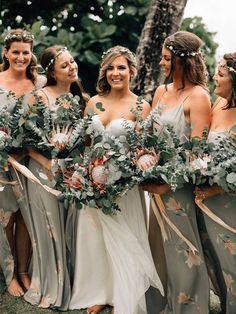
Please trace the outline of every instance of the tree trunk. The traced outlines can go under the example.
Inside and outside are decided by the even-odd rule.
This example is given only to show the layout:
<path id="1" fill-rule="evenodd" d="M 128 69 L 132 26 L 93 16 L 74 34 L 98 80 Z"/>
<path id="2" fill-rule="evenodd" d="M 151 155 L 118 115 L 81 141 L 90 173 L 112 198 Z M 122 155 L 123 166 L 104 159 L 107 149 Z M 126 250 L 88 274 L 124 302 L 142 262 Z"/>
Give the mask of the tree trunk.
<path id="1" fill-rule="evenodd" d="M 142 95 L 146 100 L 150 102 L 157 87 L 163 79 L 159 65 L 161 58 L 161 52 L 163 43 L 165 38 L 178 30 L 182 19 L 187 0 L 177 0 L 173 1 L 165 0 L 152 0 L 144 27 L 142 31 L 137 51 L 138 73 L 134 83 L 134 90 L 138 95 Z"/>

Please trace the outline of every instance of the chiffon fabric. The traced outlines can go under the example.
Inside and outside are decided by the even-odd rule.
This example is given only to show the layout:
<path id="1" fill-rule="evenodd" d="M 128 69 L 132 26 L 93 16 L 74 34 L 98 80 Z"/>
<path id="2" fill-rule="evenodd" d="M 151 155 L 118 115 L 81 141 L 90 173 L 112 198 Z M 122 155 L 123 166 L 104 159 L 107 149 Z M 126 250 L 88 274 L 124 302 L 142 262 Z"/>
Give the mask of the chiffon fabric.
<path id="1" fill-rule="evenodd" d="M 65 225 L 64 223 L 66 214 L 63 205 L 59 203 L 57 197 L 44 190 L 43 188 L 34 182 L 28 181 L 28 194 L 30 205 L 28 211 L 24 215 L 27 216 L 26 223 L 31 239 L 33 252 L 32 259 L 32 275 L 30 288 L 24 295 L 24 299 L 30 303 L 38 305 L 44 308 L 50 307 L 63 310 L 68 308 L 71 290 L 66 258 Z M 51 186 L 51 182 L 47 177 L 47 170 L 35 160 L 31 158 L 29 161 L 29 170 L 44 184 Z M 55 104 L 56 99 L 44 89 L 42 89 L 48 99 L 49 107 L 56 112 L 57 108 Z"/>
<path id="2" fill-rule="evenodd" d="M 86 308 L 98 304 L 109 304 L 113 306 L 116 314 L 134 314 L 147 313 L 145 298 L 145 293 L 151 284 L 163 292 L 163 288 L 154 266 L 150 250 L 146 228 L 143 206 L 143 199 L 137 186 L 118 199 L 117 203 L 122 210 L 113 215 L 106 215 L 100 210 L 93 208 L 84 207 L 79 213 L 77 233 L 74 280 L 71 299 L 69 309 L 76 309 Z M 132 126 L 135 123 L 129 120 L 119 119 L 112 120 L 106 127 L 103 126 L 99 116 L 93 116 L 93 127 L 99 132 L 105 132 L 116 137 L 125 134 L 124 123 L 128 123 Z"/>
<path id="3" fill-rule="evenodd" d="M 176 190 L 175 192 L 171 191 L 160 196 L 165 207 L 167 216 L 188 240 L 194 245 L 198 252 L 194 255 L 189 247 L 172 229 L 162 218 L 168 237 L 166 240 L 163 235 L 163 244 L 165 255 L 165 259 L 158 261 L 167 264 L 162 266 L 158 265 L 159 269 L 162 269 L 164 273 L 159 276 L 166 279 L 167 283 L 167 302 L 165 307 L 163 308 L 164 301 L 162 300 L 162 306 L 158 306 L 156 313 L 175 314 L 187 314 L 208 313 L 209 305 L 209 290 L 208 277 L 203 255 L 196 217 L 196 209 L 194 199 L 193 187 L 190 185 L 185 185 L 184 187 Z M 163 124 L 168 124 L 172 126 L 176 134 L 184 142 L 190 135 L 190 127 L 185 119 L 184 112 L 183 102 L 167 110 L 160 110 L 166 108 L 159 102 L 156 107 L 151 113 L 155 119 Z M 155 237 L 160 235 L 159 228 L 155 236 L 155 225 L 151 221 L 150 226 L 150 236 Z M 150 309 L 150 313 L 155 313 L 153 310 L 153 305 L 160 296 L 154 294 L 153 301 L 149 300 Z M 154 257 L 159 251 L 160 245 L 156 246 L 152 246 Z M 155 219 L 153 213 L 149 218 Z M 149 239 L 155 244 L 155 239 Z M 158 126 L 153 126 L 157 128 L 158 133 Z"/>
<path id="4" fill-rule="evenodd" d="M 17 183 L 13 185 L 3 183 L 4 188 L 0 190 L 0 266 L 2 269 L 5 279 L 6 284 L 8 287 L 13 278 L 15 265 L 14 258 L 12 254 L 10 246 L 7 237 L 5 229 L 13 213 L 14 213 L 20 209 L 22 213 L 24 220 L 28 218 L 23 214 L 28 211 L 29 204 L 28 200 L 27 193 L 26 179 L 20 174 L 16 176 L 16 172 L 10 166 L 8 171 L 0 170 L 0 180 L 10 182 L 14 181 Z M 7 111 L 13 114 L 14 113 L 16 104 L 18 100 L 14 94 L 9 94 L 9 91 L 0 86 L 0 110 L 7 105 Z M 41 88 L 44 83 L 43 77 L 39 77 L 36 83 L 34 90 Z M 23 101 L 27 101 L 27 99 L 31 96 L 33 91 L 23 96 Z M 18 179 L 19 177 L 22 185 L 19 185 Z M 24 163 L 23 159 L 20 163 Z"/>
<path id="5" fill-rule="evenodd" d="M 2 269 L 5 279 L 7 287 L 9 285 L 13 277 L 14 271 L 14 258 L 12 254 L 10 246 L 7 238 L 5 229 L 10 219 L 12 214 L 18 210 L 19 206 L 11 185 L 2 183 L 3 188 L 1 188 L 0 193 L 0 265 Z M 13 113 L 15 109 L 17 99 L 13 96 L 8 97 L 8 92 L 1 87 L 0 88 L 0 110 L 7 105 L 7 111 Z M 13 180 L 11 175 L 10 168 L 7 172 L 2 169 L 0 171 L 0 180 L 4 182 L 6 181 L 8 182 Z"/>
<path id="6" fill-rule="evenodd" d="M 221 302 L 222 311 L 228 314 L 232 314 L 236 313 L 236 234 L 221 226 L 210 218 L 200 210 L 199 220 L 201 227 L 201 232 L 204 251 L 211 262 L 209 265 L 210 269 L 210 274 L 213 274 L 219 291 Z M 211 211 L 227 224 L 236 229 L 236 197 L 235 193 L 222 193 L 206 199 L 204 203 Z M 214 143 L 229 136 L 227 132 L 220 132 L 210 131 L 208 137 L 209 141 Z"/>

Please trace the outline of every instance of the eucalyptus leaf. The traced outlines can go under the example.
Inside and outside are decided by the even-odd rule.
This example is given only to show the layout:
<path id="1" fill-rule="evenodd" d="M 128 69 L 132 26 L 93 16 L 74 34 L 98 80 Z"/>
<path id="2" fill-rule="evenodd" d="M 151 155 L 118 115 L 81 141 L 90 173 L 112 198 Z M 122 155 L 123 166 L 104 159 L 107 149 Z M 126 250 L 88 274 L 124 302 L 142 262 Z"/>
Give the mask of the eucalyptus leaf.
<path id="1" fill-rule="evenodd" d="M 226 176 L 226 181 L 229 183 L 235 183 L 236 181 L 236 173 L 234 172 L 230 173 Z"/>

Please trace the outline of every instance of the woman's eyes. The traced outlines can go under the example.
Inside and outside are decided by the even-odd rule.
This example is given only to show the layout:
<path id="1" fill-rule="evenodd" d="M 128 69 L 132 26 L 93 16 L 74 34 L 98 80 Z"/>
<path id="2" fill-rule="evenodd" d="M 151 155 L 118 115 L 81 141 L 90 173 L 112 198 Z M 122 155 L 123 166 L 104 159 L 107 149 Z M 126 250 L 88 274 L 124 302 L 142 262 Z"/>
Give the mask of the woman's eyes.
<path id="1" fill-rule="evenodd" d="M 118 66 L 117 69 L 120 70 L 125 70 L 128 68 L 124 66 Z M 107 70 L 109 71 L 110 70 L 111 71 L 115 69 L 114 67 L 108 67 Z"/>
<path id="2" fill-rule="evenodd" d="M 23 55 L 28 55 L 31 53 L 29 51 L 25 51 L 24 50 Z M 13 54 L 20 54 L 20 52 L 15 50 L 16 51 L 12 51 Z"/>
<path id="3" fill-rule="evenodd" d="M 62 65 L 62 68 L 65 68 L 71 64 L 75 63 L 75 60 L 71 60 L 71 61 Z"/>
<path id="4" fill-rule="evenodd" d="M 171 61 L 171 58 L 167 57 L 163 57 L 164 60 L 168 62 Z"/>

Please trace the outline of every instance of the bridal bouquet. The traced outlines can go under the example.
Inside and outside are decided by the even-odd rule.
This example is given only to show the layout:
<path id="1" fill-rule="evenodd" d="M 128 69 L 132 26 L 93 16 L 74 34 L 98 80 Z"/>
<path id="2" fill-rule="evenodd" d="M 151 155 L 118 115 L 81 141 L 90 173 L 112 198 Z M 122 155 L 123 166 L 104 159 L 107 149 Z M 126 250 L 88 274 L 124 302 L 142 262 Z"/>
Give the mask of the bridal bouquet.
<path id="1" fill-rule="evenodd" d="M 6 93 L 4 92 L 5 99 L 1 108 L 0 113 L 0 167 L 7 167 L 8 161 L 9 153 L 13 151 L 14 149 L 22 146 L 23 137 L 19 131 L 18 122 L 20 118 L 20 108 L 22 99 L 15 96 L 13 92 Z"/>
<path id="2" fill-rule="evenodd" d="M 24 111 L 24 119 L 23 123 L 24 133 L 24 145 L 38 150 L 48 157 L 49 159 L 58 157 L 61 158 L 68 155 L 75 147 L 83 150 L 86 133 L 86 129 L 90 122 L 90 117 L 88 116 L 82 119 L 82 112 L 79 103 L 79 97 L 68 93 L 69 94 L 64 94 L 57 98 L 56 102 L 53 107 L 46 106 L 40 96 L 35 95 L 35 103 L 29 107 Z"/>
<path id="3" fill-rule="evenodd" d="M 91 140 L 91 146 L 86 148 L 83 154 L 75 157 L 62 167 L 60 186 L 62 193 L 60 199 L 67 203 L 74 202 L 79 210 L 84 205 L 94 208 L 100 209 L 106 214 L 114 213 L 120 207 L 116 204 L 116 200 L 141 181 L 136 174 L 137 167 L 133 164 L 131 151 L 128 149 L 126 136 L 119 136 L 117 137 L 111 136 L 104 132 L 99 134 L 93 134 Z"/>

